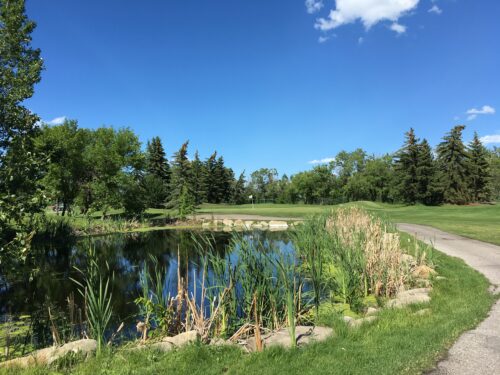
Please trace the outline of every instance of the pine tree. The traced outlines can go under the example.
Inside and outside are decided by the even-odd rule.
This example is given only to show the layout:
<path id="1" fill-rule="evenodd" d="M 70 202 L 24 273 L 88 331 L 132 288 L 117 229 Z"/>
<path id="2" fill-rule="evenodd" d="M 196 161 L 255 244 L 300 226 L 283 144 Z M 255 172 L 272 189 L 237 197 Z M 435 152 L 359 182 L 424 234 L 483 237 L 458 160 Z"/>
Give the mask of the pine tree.
<path id="1" fill-rule="evenodd" d="M 469 185 L 472 200 L 476 202 L 483 202 L 491 199 L 491 177 L 490 166 L 488 160 L 488 153 L 486 149 L 482 144 L 476 132 L 475 131 L 473 140 L 469 143 L 469 168 L 470 174 Z"/>
<path id="2" fill-rule="evenodd" d="M 443 141 L 437 146 L 438 160 L 438 164 L 441 182 L 443 187 L 443 193 L 445 202 L 455 204 L 464 204 L 468 202 L 470 198 L 469 187 L 468 155 L 465 147 L 462 141 L 462 133 L 465 127 L 462 125 L 457 125 L 448 134 L 443 137 Z"/>
<path id="3" fill-rule="evenodd" d="M 174 155 L 174 159 L 172 168 L 171 183 L 171 196 L 168 206 L 177 208 L 179 210 L 179 214 L 185 215 L 188 210 L 190 209 L 194 210 L 195 207 L 189 207 L 194 200 L 193 186 L 191 185 L 192 181 L 192 173 L 191 164 L 187 156 L 189 141 L 186 141 Z"/>
<path id="4" fill-rule="evenodd" d="M 442 195 L 438 180 L 437 179 L 437 170 L 433 155 L 432 154 L 432 150 L 426 139 L 423 139 L 418 148 L 418 165 L 417 170 L 418 192 L 418 201 L 427 205 L 435 205 L 441 203 L 442 199 Z"/>
<path id="5" fill-rule="evenodd" d="M 204 186 L 204 190 L 206 194 L 206 199 L 208 203 L 218 203 L 219 191 L 219 182 L 217 179 L 217 153 L 216 151 L 205 161 L 204 176 L 203 180 Z"/>
<path id="6" fill-rule="evenodd" d="M 406 203 L 411 204 L 415 204 L 419 197 L 419 184 L 417 171 L 419 164 L 418 162 L 419 150 L 418 140 L 415 135 L 413 127 L 405 134 L 406 140 L 403 146 L 396 155 L 396 163 L 395 168 L 399 180 L 397 189 L 402 200 Z"/>
<path id="7" fill-rule="evenodd" d="M 170 168 L 160 137 L 153 137 L 151 141 L 147 143 L 147 171 L 151 174 L 160 178 L 167 184 L 169 183 L 170 175 Z"/>
<path id="8" fill-rule="evenodd" d="M 242 204 L 246 203 L 248 199 L 247 197 L 245 185 L 246 185 L 245 173 L 244 171 L 240 174 L 239 179 L 234 182 L 232 196 L 231 201 L 235 204 Z"/>
<path id="9" fill-rule="evenodd" d="M 191 164 L 192 174 L 192 180 L 191 184 L 193 188 L 193 191 L 196 204 L 198 205 L 206 201 L 205 182 L 204 180 L 206 175 L 204 163 L 200 160 L 198 151 L 196 151 L 194 159 Z"/>

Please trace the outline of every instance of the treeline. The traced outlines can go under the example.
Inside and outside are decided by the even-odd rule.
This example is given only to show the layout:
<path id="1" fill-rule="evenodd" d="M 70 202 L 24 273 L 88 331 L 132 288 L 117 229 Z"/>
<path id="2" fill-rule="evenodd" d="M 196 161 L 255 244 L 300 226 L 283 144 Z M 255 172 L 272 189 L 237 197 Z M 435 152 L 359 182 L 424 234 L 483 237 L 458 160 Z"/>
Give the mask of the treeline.
<path id="1" fill-rule="evenodd" d="M 184 143 L 169 161 L 159 137 L 155 137 L 147 143 L 146 151 L 142 151 L 138 136 L 129 129 L 114 129 L 110 127 L 102 127 L 95 130 L 80 128 L 75 120 L 66 120 L 63 124 L 56 126 L 42 125 L 38 135 L 35 139 L 36 152 L 47 157 L 48 161 L 42 171 L 41 185 L 54 206 L 64 215 L 75 208 L 84 214 L 100 210 L 105 216 L 111 208 L 123 208 L 129 215 L 139 215 L 147 208 L 177 208 L 181 217 L 192 212 L 196 206 L 202 203 L 234 203 L 241 202 L 244 189 L 244 179 L 235 180 L 233 171 L 225 166 L 224 159 L 215 152 L 205 160 L 201 160 L 197 151 L 191 161 L 188 157 L 188 142 Z"/>
<path id="2" fill-rule="evenodd" d="M 340 151 L 332 162 L 291 176 L 279 176 L 276 169 L 263 168 L 253 172 L 247 181 L 243 172 L 237 179 L 232 169 L 225 166 L 223 157 L 215 152 L 203 161 L 197 151 L 190 161 L 187 142 L 169 159 L 159 137 L 151 139 L 143 152 L 138 137 L 129 129 L 99 128 L 95 130 L 79 128 L 75 120 L 67 120 L 62 125 L 52 126 L 43 125 L 35 140 L 36 152 L 49 158 L 42 172 L 41 186 L 54 204 L 60 208 L 62 215 L 76 206 L 82 214 L 98 210 L 105 214 L 112 208 L 124 208 L 129 215 L 139 215 L 147 208 L 177 208 L 179 216 L 184 217 L 202 203 L 225 203 L 238 204 L 254 202 L 330 204 L 361 200 L 433 205 L 445 203 L 461 204 L 489 201 L 499 197 L 499 149 L 487 150 L 481 143 L 476 133 L 467 147 L 462 140 L 463 126 L 453 127 L 434 151 L 425 139 L 419 140 L 412 129 L 408 132 L 402 148 L 393 155 L 378 157 L 370 156 L 360 148 L 352 152 Z"/>
<path id="3" fill-rule="evenodd" d="M 362 148 L 352 152 L 340 151 L 331 163 L 316 166 L 311 170 L 298 173 L 290 177 L 283 175 L 280 179 L 276 169 L 261 169 L 251 174 L 247 190 L 259 201 L 282 203 L 331 204 L 362 200 L 414 204 L 437 205 L 445 203 L 460 204 L 491 201 L 500 199 L 500 149 L 495 147 L 491 150 L 486 149 L 481 143 L 477 134 L 467 146 L 463 144 L 462 135 L 465 126 L 455 126 L 443 139 L 434 151 L 426 140 L 419 141 L 413 129 L 406 132 L 404 145 L 395 154 L 387 154 L 381 157 L 369 156 Z"/>

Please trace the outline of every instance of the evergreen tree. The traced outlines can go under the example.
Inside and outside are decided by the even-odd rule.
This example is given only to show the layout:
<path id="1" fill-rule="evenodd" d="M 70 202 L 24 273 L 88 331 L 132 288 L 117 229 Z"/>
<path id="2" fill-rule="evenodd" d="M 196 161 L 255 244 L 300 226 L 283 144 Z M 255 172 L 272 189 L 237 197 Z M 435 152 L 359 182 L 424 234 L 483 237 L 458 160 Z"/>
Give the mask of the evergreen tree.
<path id="1" fill-rule="evenodd" d="M 492 151 L 489 154 L 489 162 L 492 179 L 492 199 L 500 202 L 500 148 L 495 146 L 494 146 Z"/>
<path id="2" fill-rule="evenodd" d="M 215 151 L 205 162 L 203 184 L 204 182 L 204 190 L 206 194 L 206 201 L 209 203 L 218 203 L 219 195 L 219 182 L 217 179 L 217 152 Z"/>
<path id="3" fill-rule="evenodd" d="M 192 184 L 192 173 L 191 164 L 187 156 L 189 141 L 186 141 L 174 155 L 174 159 L 172 168 L 171 185 L 171 194 L 169 206 L 177 208 L 179 211 L 179 215 L 185 215 L 190 212 L 194 211 L 195 206 L 193 202 L 195 202 Z"/>
<path id="4" fill-rule="evenodd" d="M 246 182 L 244 171 L 240 174 L 238 180 L 234 181 L 234 183 L 232 195 L 231 199 L 232 203 L 237 204 L 243 204 L 247 202 L 248 202 L 248 198 L 245 186 Z"/>
<path id="5" fill-rule="evenodd" d="M 419 149 L 418 140 L 415 135 L 413 128 L 409 128 L 411 129 L 405 134 L 406 138 L 405 144 L 403 146 L 396 155 L 396 163 L 395 167 L 398 178 L 399 179 L 398 188 L 399 195 L 404 202 L 410 204 L 415 204 L 419 197 L 419 184 L 417 172 L 419 166 L 419 162 L 418 158 L 419 154 Z"/>
<path id="6" fill-rule="evenodd" d="M 216 203 L 229 202 L 231 199 L 231 190 L 232 182 L 234 179 L 234 175 L 233 171 L 229 168 L 225 168 L 224 160 L 221 155 L 217 160 L 215 172 L 216 190 Z"/>
<path id="7" fill-rule="evenodd" d="M 169 183 L 170 175 L 170 168 L 163 146 L 159 137 L 154 137 L 147 145 L 147 172 L 160 178 L 167 184 Z"/>
<path id="8" fill-rule="evenodd" d="M 448 134 L 443 137 L 443 141 L 437 146 L 438 160 L 438 164 L 441 182 L 443 189 L 444 200 L 449 203 L 456 204 L 465 204 L 470 200 L 469 187 L 468 155 L 465 147 L 462 141 L 462 133 L 465 127 L 462 125 L 457 125 Z"/>
<path id="9" fill-rule="evenodd" d="M 442 199 L 442 194 L 437 177 L 437 170 L 431 147 L 425 138 L 418 146 L 418 165 L 417 170 L 418 192 L 418 201 L 427 205 L 435 205 L 441 203 Z"/>
<path id="10" fill-rule="evenodd" d="M 197 206 L 198 205 L 206 201 L 205 182 L 204 180 L 206 175 L 204 163 L 200 160 L 198 151 L 196 151 L 194 159 L 191 164 L 192 174 L 192 184 L 195 202 Z"/>
<path id="11" fill-rule="evenodd" d="M 481 142 L 476 132 L 475 131 L 473 140 L 469 143 L 469 169 L 470 173 L 469 186 L 471 194 L 471 199 L 476 202 L 481 202 L 488 201 L 491 197 L 491 177 L 490 166 L 488 160 L 488 152 Z"/>

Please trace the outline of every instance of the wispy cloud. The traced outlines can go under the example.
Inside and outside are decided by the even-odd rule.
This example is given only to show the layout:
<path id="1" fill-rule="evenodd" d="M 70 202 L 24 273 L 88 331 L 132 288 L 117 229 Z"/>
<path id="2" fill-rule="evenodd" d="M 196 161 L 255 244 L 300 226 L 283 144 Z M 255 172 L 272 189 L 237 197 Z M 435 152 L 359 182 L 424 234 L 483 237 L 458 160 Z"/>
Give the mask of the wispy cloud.
<path id="1" fill-rule="evenodd" d="M 318 41 L 320 43 L 324 43 L 330 39 L 330 37 L 328 36 L 321 36 L 323 35 L 319 36 Z"/>
<path id="2" fill-rule="evenodd" d="M 429 13 L 433 13 L 438 15 L 442 13 L 442 9 L 440 9 L 435 3 L 428 11 Z"/>
<path id="3" fill-rule="evenodd" d="M 379 22 L 384 21 L 392 21 L 394 25 L 398 25 L 395 30 L 391 27 L 395 31 L 399 33 L 403 28 L 406 29 L 403 25 L 399 25 L 397 22 L 400 18 L 417 7 L 419 0 L 336 0 L 336 7 L 330 11 L 329 15 L 325 18 L 318 18 L 315 24 L 315 28 L 322 31 L 328 31 L 346 24 L 352 23 L 357 21 L 361 21 L 367 30 Z"/>
<path id="4" fill-rule="evenodd" d="M 318 159 L 312 160 L 307 163 L 311 164 L 324 164 L 329 163 L 335 161 L 335 158 L 333 157 L 326 157 L 328 158 Z"/>
<path id="5" fill-rule="evenodd" d="M 480 141 L 484 144 L 500 144 L 500 134 L 495 134 L 493 135 L 487 135 L 480 138 Z"/>
<path id="6" fill-rule="evenodd" d="M 391 30 L 396 32 L 398 34 L 402 34 L 406 32 L 406 26 L 400 24 L 396 22 L 394 22 L 390 27 Z"/>
<path id="7" fill-rule="evenodd" d="M 43 121 L 47 124 L 52 125 L 60 125 L 64 123 L 64 121 L 68 118 L 65 116 L 60 116 L 62 117 L 57 117 L 49 121 Z"/>
<path id="8" fill-rule="evenodd" d="M 324 5 L 322 0 L 306 0 L 305 3 L 306 9 L 309 14 L 313 14 L 319 11 L 323 8 Z"/>
<path id="9" fill-rule="evenodd" d="M 468 115 L 467 120 L 470 121 L 474 120 L 479 115 L 490 115 L 495 114 L 496 110 L 492 107 L 488 105 L 484 105 L 483 107 L 478 109 L 474 108 L 468 110 L 466 113 Z"/>

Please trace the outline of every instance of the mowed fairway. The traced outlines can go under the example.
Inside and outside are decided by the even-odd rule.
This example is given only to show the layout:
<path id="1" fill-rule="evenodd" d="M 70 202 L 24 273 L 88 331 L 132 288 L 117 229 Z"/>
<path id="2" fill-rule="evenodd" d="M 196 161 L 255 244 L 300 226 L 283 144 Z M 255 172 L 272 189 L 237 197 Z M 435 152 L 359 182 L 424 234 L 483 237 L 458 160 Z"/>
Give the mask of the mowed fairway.
<path id="1" fill-rule="evenodd" d="M 341 207 L 354 206 L 361 207 L 371 212 L 382 216 L 394 222 L 402 222 L 429 225 L 445 231 L 480 240 L 500 245 L 500 204 L 488 205 L 454 206 L 450 205 L 436 206 L 413 206 L 395 205 L 370 202 L 356 202 L 352 203 L 331 206 L 317 205 L 266 204 L 256 205 L 253 209 L 251 205 L 203 205 L 198 212 L 203 213 L 226 214 L 247 214 L 288 217 L 304 217 Z"/>

